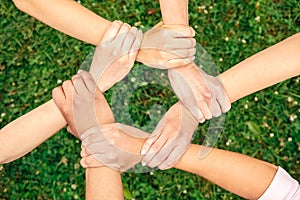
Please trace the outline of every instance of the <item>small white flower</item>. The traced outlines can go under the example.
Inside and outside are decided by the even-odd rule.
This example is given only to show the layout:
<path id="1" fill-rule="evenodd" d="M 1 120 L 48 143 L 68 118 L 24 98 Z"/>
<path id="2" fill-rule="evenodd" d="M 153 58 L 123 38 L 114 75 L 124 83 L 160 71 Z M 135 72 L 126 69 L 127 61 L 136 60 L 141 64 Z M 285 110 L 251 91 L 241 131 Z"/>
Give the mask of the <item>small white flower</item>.
<path id="1" fill-rule="evenodd" d="M 256 16 L 255 19 L 255 21 L 260 22 L 260 16 Z"/>
<path id="2" fill-rule="evenodd" d="M 61 78 L 60 80 L 59 78 L 57 81 L 57 84 L 61 84 L 62 82 Z"/>
<path id="3" fill-rule="evenodd" d="M 296 118 L 297 120 L 297 115 L 296 114 L 292 114 L 292 116 L 291 114 L 289 118 L 291 122 L 295 121 Z"/>
<path id="4" fill-rule="evenodd" d="M 292 140 L 292 138 L 290 137 L 288 137 L 288 142 L 291 142 Z"/>
<path id="5" fill-rule="evenodd" d="M 292 97 L 288 97 L 287 100 L 289 103 L 293 101 L 293 98 Z"/>
<path id="6" fill-rule="evenodd" d="M 6 115 L 6 113 L 1 113 L 1 117 L 5 117 Z"/>
<path id="7" fill-rule="evenodd" d="M 271 138 L 274 137 L 274 133 L 270 133 L 270 135 L 269 135 Z"/>
<path id="8" fill-rule="evenodd" d="M 198 27 L 198 25 L 195 25 L 194 28 L 197 29 Z"/>
<path id="9" fill-rule="evenodd" d="M 77 186 L 76 184 L 72 184 L 71 187 L 73 190 L 76 190 Z"/>
<path id="10" fill-rule="evenodd" d="M 244 39 L 242 39 L 241 42 L 245 44 L 246 44 L 246 40 Z"/>
<path id="11" fill-rule="evenodd" d="M 205 8 L 204 13 L 207 14 L 208 14 L 208 12 Z"/>
<path id="12" fill-rule="evenodd" d="M 223 58 L 219 58 L 219 61 L 222 62 L 223 62 Z"/>
<path id="13" fill-rule="evenodd" d="M 226 146 L 229 146 L 231 144 L 232 140 L 230 139 L 226 142 Z"/>
<path id="14" fill-rule="evenodd" d="M 212 10 L 213 8 L 213 6 L 209 6 L 209 9 Z"/>
<path id="15" fill-rule="evenodd" d="M 254 101 L 258 101 L 258 97 L 254 97 Z"/>
<path id="16" fill-rule="evenodd" d="M 279 94 L 278 91 L 274 91 L 274 94 L 277 95 Z"/>
<path id="17" fill-rule="evenodd" d="M 154 172 L 152 171 L 151 170 L 150 175 L 154 175 Z"/>
<path id="18" fill-rule="evenodd" d="M 229 41 L 229 37 L 225 37 L 225 41 Z"/>
<path id="19" fill-rule="evenodd" d="M 135 76 L 134 78 L 133 76 L 131 79 L 131 82 L 135 82 L 136 80 Z"/>
<path id="20" fill-rule="evenodd" d="M 244 107 L 246 109 L 248 109 L 248 104 L 245 104 Z"/>
<path id="21" fill-rule="evenodd" d="M 187 190 L 183 190 L 183 194 L 186 194 L 187 192 Z"/>

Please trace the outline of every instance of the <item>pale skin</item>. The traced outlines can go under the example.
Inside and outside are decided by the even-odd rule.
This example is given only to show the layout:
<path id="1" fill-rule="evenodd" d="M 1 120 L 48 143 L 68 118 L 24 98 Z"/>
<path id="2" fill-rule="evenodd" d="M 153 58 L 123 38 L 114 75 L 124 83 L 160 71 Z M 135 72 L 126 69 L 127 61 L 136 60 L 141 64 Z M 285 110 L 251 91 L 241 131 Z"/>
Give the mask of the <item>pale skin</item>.
<path id="1" fill-rule="evenodd" d="M 15 1 L 15 2 L 18 7 L 28 13 L 34 16 L 47 24 L 54 27 L 59 30 L 72 36 L 87 42 L 95 45 L 98 44 L 101 39 L 103 33 L 106 29 L 110 22 L 109 22 L 102 18 L 89 11 L 80 5 L 73 1 L 43 1 L 43 5 L 38 1 Z M 44 110 L 48 111 L 56 108 L 53 107 L 53 103 L 49 102 L 46 106 L 41 106 L 39 110 L 43 111 Z M 50 137 L 52 134 L 45 135 L 38 138 L 41 142 L 42 141 Z M 28 149 L 31 149 L 40 143 L 37 142 L 31 146 L 29 143 Z M 85 27 L 81 29 L 82 31 L 78 30 L 78 25 L 80 22 L 80 27 L 85 26 Z M 44 127 L 49 132 L 55 129 L 48 129 Z M 57 13 L 53 15 L 53 10 Z M 66 16 L 70 16 L 66 19 L 65 18 Z M 54 4 L 55 9 L 52 8 Z M 66 12 L 70 14 L 66 15 Z M 45 15 L 46 12 L 49 15 Z M 77 24 L 73 22 L 79 22 Z M 174 24 L 171 21 L 170 24 Z M 261 87 L 267 87 L 266 85 Z M 249 91 L 243 91 L 246 93 Z M 37 132 L 39 130 L 37 126 Z M 61 9 L 56 9 L 59 7 Z M 164 20 L 165 24 L 167 22 Z M 60 20 L 62 19 L 67 21 Z M 24 152 L 24 154 L 28 152 Z M 76 12 L 73 11 L 76 10 Z M 228 79 L 230 81 L 229 77 Z"/>
<path id="2" fill-rule="evenodd" d="M 233 67 L 219 76 L 232 103 L 233 102 L 243 97 L 274 84 L 300 74 L 300 60 L 298 53 L 300 50 L 300 34 L 298 33 L 275 45 L 263 51 L 256 54 Z M 226 159 L 223 154 L 224 150 L 214 150 L 203 160 L 198 160 L 198 154 L 200 146 L 191 145 L 191 146 L 176 166 L 177 168 L 201 175 L 211 181 L 237 194 L 246 198 L 257 198 L 263 193 L 272 179 L 276 171 L 276 167 L 261 161 L 239 154 L 228 152 L 228 159 L 235 159 L 231 162 L 226 162 L 223 160 L 222 164 L 227 163 L 234 163 L 236 167 L 241 163 L 239 169 L 243 171 L 232 170 L 233 165 L 227 168 L 232 173 L 241 176 L 244 181 L 251 182 L 247 176 L 251 171 L 257 174 L 262 169 L 262 180 L 266 180 L 255 184 L 249 184 L 258 188 L 249 188 L 242 187 L 242 184 L 230 179 L 231 177 L 224 175 L 224 169 L 218 169 L 218 165 L 214 164 L 219 162 L 218 160 Z M 52 100 L 50 101 L 12 122 L 0 130 L 0 141 L 7 141 L 0 146 L 0 159 L 1 163 L 8 163 L 26 154 L 51 136 L 66 125 L 66 121 Z M 222 180 L 218 180 L 214 173 L 204 173 L 201 171 L 205 169 L 208 170 L 215 170 L 225 176 Z M 241 167 L 243 162 L 252 164 L 247 166 Z M 259 74 L 260 78 L 251 79 L 246 77 L 254 77 Z M 139 151 L 143 141 L 141 141 L 136 151 Z M 281 61 L 274 63 L 274 57 Z M 211 158 L 211 165 L 216 167 L 207 166 Z M 284 66 L 285 71 L 279 67 Z M 245 170 L 251 170 L 246 174 Z M 198 163 L 193 166 L 194 161 Z"/>

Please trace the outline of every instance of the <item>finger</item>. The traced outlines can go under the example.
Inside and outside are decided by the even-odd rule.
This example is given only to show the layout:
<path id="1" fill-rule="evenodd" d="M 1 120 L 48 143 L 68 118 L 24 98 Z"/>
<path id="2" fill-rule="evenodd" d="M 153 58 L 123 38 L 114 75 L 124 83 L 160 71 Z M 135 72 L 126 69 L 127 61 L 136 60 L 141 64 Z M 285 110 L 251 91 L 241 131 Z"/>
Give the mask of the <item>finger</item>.
<path id="1" fill-rule="evenodd" d="M 172 151 L 168 157 L 163 163 L 159 165 L 159 169 L 164 170 L 172 168 L 180 159 L 186 151 L 189 146 L 190 145 L 184 145 L 180 144 L 182 145 L 177 145 Z"/>
<path id="2" fill-rule="evenodd" d="M 178 49 L 187 49 L 194 48 L 196 44 L 196 40 L 193 38 L 171 38 L 169 39 L 170 41 L 166 43 L 163 47 L 165 49 L 169 49 L 173 50 Z"/>
<path id="3" fill-rule="evenodd" d="M 74 136 L 78 138 L 79 138 L 79 135 L 70 127 L 72 126 L 67 125 L 67 131 L 73 135 Z"/>
<path id="4" fill-rule="evenodd" d="M 97 85 L 94 79 L 90 73 L 83 70 L 79 70 L 78 74 L 82 79 L 85 85 L 89 92 L 93 94 L 95 93 L 97 89 Z"/>
<path id="5" fill-rule="evenodd" d="M 131 48 L 131 53 L 132 51 L 136 52 L 138 51 L 141 45 L 143 37 L 143 32 L 140 30 L 138 30 L 136 36 L 135 40 Z"/>
<path id="6" fill-rule="evenodd" d="M 73 95 L 75 94 L 75 89 L 72 81 L 70 80 L 65 81 L 63 82 L 62 87 L 67 101 L 68 100 L 73 99 Z"/>
<path id="7" fill-rule="evenodd" d="M 81 96 L 86 96 L 88 98 L 90 95 L 88 88 L 86 86 L 82 77 L 78 75 L 76 75 L 76 77 L 75 75 L 73 79 L 72 77 L 72 81 L 77 94 Z"/>
<path id="8" fill-rule="evenodd" d="M 196 52 L 196 48 L 192 48 L 188 49 L 177 49 L 173 50 L 170 52 L 168 52 L 174 56 L 170 57 L 170 61 L 172 59 L 178 59 L 193 58 Z"/>
<path id="9" fill-rule="evenodd" d="M 162 25 L 161 27 L 169 30 L 170 32 L 170 37 L 176 37 L 180 38 L 185 37 L 194 37 L 195 35 L 195 31 L 191 27 L 183 25 Z"/>
<path id="10" fill-rule="evenodd" d="M 93 133 L 95 134 L 92 134 L 87 137 L 83 140 L 82 141 L 82 142 L 87 149 L 89 149 L 89 151 L 94 150 L 95 150 L 94 148 L 98 149 L 95 147 L 97 147 L 96 145 L 100 143 L 104 143 L 103 144 L 104 147 L 104 144 L 109 143 L 103 134 Z M 96 151 L 99 153 L 104 151 L 102 149 L 100 152 Z M 102 148 L 100 145 L 99 148 L 100 149 Z"/>
<path id="11" fill-rule="evenodd" d="M 168 60 L 166 64 L 168 68 L 168 69 L 173 68 L 183 67 L 185 66 L 193 63 L 195 58 L 193 55 L 192 57 L 184 58 L 177 58 Z"/>
<path id="12" fill-rule="evenodd" d="M 212 103 L 209 108 L 210 109 L 213 116 L 214 117 L 219 117 L 222 113 L 221 108 L 219 103 L 215 97 L 212 98 Z"/>
<path id="13" fill-rule="evenodd" d="M 125 54 L 129 54 L 130 50 L 132 46 L 135 41 L 137 34 L 138 31 L 136 27 L 131 27 L 129 31 L 124 39 L 124 41 L 122 47 L 122 52 L 123 56 Z"/>
<path id="14" fill-rule="evenodd" d="M 100 43 L 101 46 L 106 46 L 113 40 L 114 40 L 118 33 L 123 23 L 121 21 L 117 20 L 111 23 L 110 28 L 109 26 L 104 34 L 102 39 Z"/>
<path id="15" fill-rule="evenodd" d="M 207 102 L 202 101 L 198 101 L 198 107 L 200 108 L 201 112 L 206 120 L 208 120 L 212 118 L 212 114 L 210 110 L 209 109 Z M 210 103 L 210 100 L 209 101 Z"/>
<path id="16" fill-rule="evenodd" d="M 231 106 L 231 102 L 229 98 L 224 90 L 223 90 L 217 94 L 217 100 L 221 108 L 223 113 L 225 113 L 230 110 Z"/>
<path id="17" fill-rule="evenodd" d="M 61 109 L 66 99 L 66 97 L 64 93 L 63 88 L 60 86 L 57 87 L 52 90 L 52 97 L 55 103 L 59 109 Z"/>
<path id="18" fill-rule="evenodd" d="M 83 168 L 90 168 L 103 167 L 104 165 L 93 157 L 94 156 L 87 156 L 89 157 L 85 157 L 80 160 L 80 163 Z"/>
<path id="19" fill-rule="evenodd" d="M 158 140 L 162 133 L 162 130 L 161 130 L 158 132 L 152 133 L 152 134 L 145 142 L 143 146 L 141 151 L 141 155 L 145 155 L 151 152 L 150 151 L 150 150 L 156 141 Z"/>
<path id="20" fill-rule="evenodd" d="M 142 147 L 141 154 L 142 155 L 144 155 L 149 152 L 149 150 L 154 142 L 155 142 L 162 133 L 165 125 L 166 117 L 166 113 L 163 118 L 160 120 L 155 129 L 146 141 Z"/>
<path id="21" fill-rule="evenodd" d="M 126 52 L 124 52 L 122 47 L 123 47 L 125 40 L 127 36 L 130 31 L 130 25 L 129 25 L 125 23 L 124 23 L 119 30 L 119 31 L 113 42 L 114 42 L 115 48 L 113 52 L 114 55 L 120 55 L 118 56 L 124 55 L 128 53 L 128 51 Z"/>
<path id="22" fill-rule="evenodd" d="M 80 156 L 83 158 L 84 157 L 86 157 L 92 154 L 89 153 L 89 150 L 88 152 L 86 148 L 82 143 L 81 148 Z"/>
<path id="23" fill-rule="evenodd" d="M 174 144 L 166 143 L 162 149 L 147 163 L 148 166 L 152 168 L 156 167 L 164 163 L 168 157 L 171 152 L 172 152 Z"/>

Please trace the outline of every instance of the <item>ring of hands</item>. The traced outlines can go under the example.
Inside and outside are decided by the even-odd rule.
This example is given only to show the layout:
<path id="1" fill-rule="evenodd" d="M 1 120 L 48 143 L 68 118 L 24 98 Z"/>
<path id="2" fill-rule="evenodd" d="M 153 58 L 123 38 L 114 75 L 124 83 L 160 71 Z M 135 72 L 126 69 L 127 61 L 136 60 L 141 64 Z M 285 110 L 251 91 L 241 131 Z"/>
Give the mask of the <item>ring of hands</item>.
<path id="1" fill-rule="evenodd" d="M 230 109 L 230 102 L 220 81 L 215 77 L 208 75 L 194 64 L 195 46 L 196 42 L 194 38 L 195 33 L 192 28 L 180 25 L 167 26 L 160 23 L 145 33 L 120 21 L 114 21 L 106 31 L 100 43 L 96 48 L 90 69 L 90 73 L 81 71 L 70 80 L 66 81 L 59 87 L 53 89 L 53 99 L 68 123 L 67 130 L 82 140 L 82 158 L 81 163 L 83 167 L 92 167 L 107 166 L 122 172 L 127 170 L 142 161 L 143 165 L 165 169 L 171 168 L 177 163 L 188 147 L 198 123 L 217 116 Z M 151 135 L 132 127 L 116 123 L 111 110 L 102 93 L 124 78 L 130 71 L 136 59 L 151 67 L 162 69 L 168 69 L 168 73 L 171 84 L 180 101 L 172 106 L 159 123 Z M 122 141 L 127 137 L 128 141 L 133 141 L 132 136 L 139 139 L 143 139 L 142 151 L 138 154 L 130 148 L 135 145 L 131 143 L 122 148 Z"/>

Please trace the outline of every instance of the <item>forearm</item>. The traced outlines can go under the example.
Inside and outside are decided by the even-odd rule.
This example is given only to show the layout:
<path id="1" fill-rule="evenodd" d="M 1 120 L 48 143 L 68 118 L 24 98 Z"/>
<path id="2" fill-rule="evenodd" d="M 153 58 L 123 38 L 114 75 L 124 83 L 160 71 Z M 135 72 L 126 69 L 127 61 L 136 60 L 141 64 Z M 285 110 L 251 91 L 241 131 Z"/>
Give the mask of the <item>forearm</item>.
<path id="1" fill-rule="evenodd" d="M 265 88 L 292 77 L 296 76 L 300 74 L 300 58 L 299 54 L 300 50 L 300 33 L 298 33 L 277 44 L 262 51 L 245 60 L 226 71 L 219 76 L 232 103 L 233 102 L 248 95 Z"/>
<path id="2" fill-rule="evenodd" d="M 12 161 L 26 154 L 46 140 L 66 125 L 66 121 L 53 101 L 52 99 L 46 103 L 40 106 L 10 123 L 0 130 L 0 139 L 1 143 L 0 150 L 0 163 L 7 163 Z"/>
<path id="3" fill-rule="evenodd" d="M 265 191 L 275 175 L 277 167 L 273 165 L 242 154 L 211 148 L 205 147 L 198 145 L 191 145 L 175 166 L 175 168 L 179 169 L 199 175 L 229 191 L 245 198 L 258 198 Z M 119 137 L 117 141 L 122 142 L 119 144 L 115 144 L 122 148 L 134 153 L 140 153 L 142 147 L 145 141 L 145 139 L 134 138 L 124 133 L 113 137 Z M 202 147 L 212 151 L 207 156 L 201 159 L 199 155 Z M 125 145 L 123 141 L 127 141 Z"/>
<path id="4" fill-rule="evenodd" d="M 160 5 L 163 21 L 164 24 L 173 25 L 188 25 L 188 0 L 160 0 Z"/>
<path id="5" fill-rule="evenodd" d="M 99 168 L 87 168 L 86 171 L 86 199 L 89 200 L 117 200 L 124 199 L 123 194 L 123 190 L 121 177 L 120 173 L 112 169 L 105 167 L 101 167 Z"/>
<path id="6" fill-rule="evenodd" d="M 75 1 L 71 0 L 42 0 L 44 1 L 36 0 L 13 0 L 15 4 L 19 9 L 28 14 L 50 26 L 66 34 L 78 39 L 89 43 L 95 45 L 99 44 L 106 29 L 111 23 L 107 20 L 97 15 L 84 7 Z"/>
<path id="7" fill-rule="evenodd" d="M 199 155 L 201 148 L 209 148 L 197 145 L 191 145 L 190 147 L 182 157 L 175 167 L 182 170 L 196 174 L 218 185 L 223 188 L 244 198 L 251 199 L 257 199 L 263 194 L 271 182 L 276 173 L 277 167 L 269 163 L 241 154 L 219 149 L 211 149 L 211 152 L 204 158 L 200 160 Z"/>

